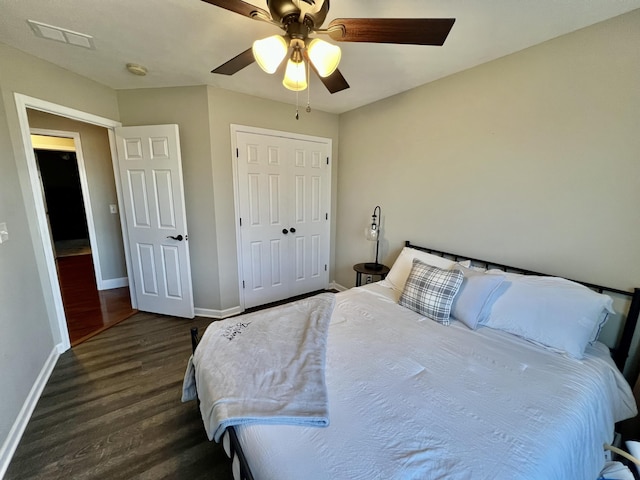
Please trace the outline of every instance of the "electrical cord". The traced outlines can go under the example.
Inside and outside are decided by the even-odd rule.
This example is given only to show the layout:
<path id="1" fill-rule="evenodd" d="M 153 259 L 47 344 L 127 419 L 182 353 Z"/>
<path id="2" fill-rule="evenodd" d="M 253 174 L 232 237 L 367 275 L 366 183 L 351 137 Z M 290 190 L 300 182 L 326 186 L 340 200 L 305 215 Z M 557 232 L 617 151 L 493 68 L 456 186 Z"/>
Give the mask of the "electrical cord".
<path id="1" fill-rule="evenodd" d="M 636 464 L 636 465 L 640 465 L 640 460 L 632 455 L 626 452 L 625 451 L 613 446 L 605 443 L 604 448 L 605 450 L 609 450 L 623 457 Z"/>

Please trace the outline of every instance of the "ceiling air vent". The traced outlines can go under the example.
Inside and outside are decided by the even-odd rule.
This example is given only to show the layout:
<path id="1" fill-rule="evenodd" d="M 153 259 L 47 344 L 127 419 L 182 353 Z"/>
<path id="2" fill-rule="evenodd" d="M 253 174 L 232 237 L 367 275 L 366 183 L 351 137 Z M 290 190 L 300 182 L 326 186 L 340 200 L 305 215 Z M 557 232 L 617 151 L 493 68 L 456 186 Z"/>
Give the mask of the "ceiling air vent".
<path id="1" fill-rule="evenodd" d="M 92 36 L 77 32 L 31 20 L 27 20 L 27 22 L 36 35 L 39 37 L 90 49 L 95 49 Z"/>

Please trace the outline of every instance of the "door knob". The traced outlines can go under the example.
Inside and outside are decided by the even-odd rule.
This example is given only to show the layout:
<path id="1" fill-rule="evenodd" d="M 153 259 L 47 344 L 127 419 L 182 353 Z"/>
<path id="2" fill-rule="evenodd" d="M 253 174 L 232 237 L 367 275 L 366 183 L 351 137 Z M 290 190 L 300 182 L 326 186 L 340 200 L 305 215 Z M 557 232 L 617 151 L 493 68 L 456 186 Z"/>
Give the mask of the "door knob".
<path id="1" fill-rule="evenodd" d="M 286 229 L 283 229 L 282 231 L 283 235 L 284 233 L 285 235 L 289 233 L 290 232 Z"/>
<path id="2" fill-rule="evenodd" d="M 176 236 L 168 236 L 165 238 L 170 238 L 174 240 L 181 241 L 183 240 L 183 236 L 180 234 Z"/>
<path id="3" fill-rule="evenodd" d="M 296 231 L 296 229 L 292 227 L 291 229 L 290 227 L 290 232 L 293 233 L 297 232 Z"/>

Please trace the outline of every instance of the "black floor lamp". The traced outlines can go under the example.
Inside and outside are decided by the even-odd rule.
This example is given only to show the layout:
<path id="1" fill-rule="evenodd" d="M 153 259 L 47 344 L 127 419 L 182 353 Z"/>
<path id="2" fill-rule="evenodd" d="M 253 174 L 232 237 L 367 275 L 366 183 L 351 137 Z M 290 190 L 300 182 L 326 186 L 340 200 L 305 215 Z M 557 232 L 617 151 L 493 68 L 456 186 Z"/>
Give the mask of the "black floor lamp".
<path id="1" fill-rule="evenodd" d="M 380 234 L 380 230 L 381 210 L 380 206 L 375 206 L 370 227 L 366 231 L 366 238 L 371 241 L 376 241 L 376 252 L 375 263 L 365 263 L 365 268 L 377 271 L 382 270 L 383 266 L 382 264 L 378 263 L 379 246 Z"/>

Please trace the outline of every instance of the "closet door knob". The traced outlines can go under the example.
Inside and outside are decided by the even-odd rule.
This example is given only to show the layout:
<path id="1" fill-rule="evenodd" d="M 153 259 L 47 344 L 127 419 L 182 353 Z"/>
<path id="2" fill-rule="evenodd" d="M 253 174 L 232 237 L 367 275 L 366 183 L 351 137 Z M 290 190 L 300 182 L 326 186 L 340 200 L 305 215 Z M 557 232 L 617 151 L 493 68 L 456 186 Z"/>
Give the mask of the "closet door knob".
<path id="1" fill-rule="evenodd" d="M 167 236 L 167 238 L 170 238 L 174 240 L 181 241 L 183 240 L 183 236 L 182 235 L 178 235 L 176 236 Z"/>
<path id="2" fill-rule="evenodd" d="M 292 227 L 291 229 L 290 227 L 290 232 L 293 233 L 297 232 L 296 231 L 296 229 Z"/>
<path id="3" fill-rule="evenodd" d="M 283 229 L 282 231 L 283 235 L 284 233 L 285 235 L 289 233 L 290 232 L 286 229 Z"/>

